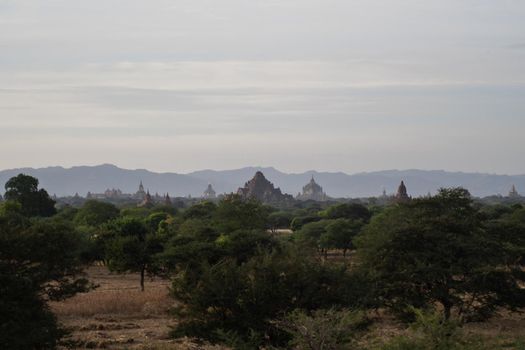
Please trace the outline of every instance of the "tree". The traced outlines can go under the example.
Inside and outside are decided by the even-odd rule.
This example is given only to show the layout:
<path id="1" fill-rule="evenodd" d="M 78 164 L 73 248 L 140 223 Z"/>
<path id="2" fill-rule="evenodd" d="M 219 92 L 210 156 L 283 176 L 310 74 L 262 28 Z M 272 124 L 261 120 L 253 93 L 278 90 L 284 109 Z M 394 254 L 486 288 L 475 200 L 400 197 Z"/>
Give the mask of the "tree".
<path id="1" fill-rule="evenodd" d="M 315 248 L 320 255 L 327 257 L 328 241 L 323 239 L 326 234 L 326 229 L 330 221 L 328 220 L 320 220 L 322 221 L 313 222 L 306 224 L 298 231 L 295 234 L 296 239 L 301 243 Z"/>
<path id="2" fill-rule="evenodd" d="M 360 232 L 364 225 L 362 221 L 358 220 L 344 219 L 338 219 L 330 222 L 326 227 L 326 232 L 321 237 L 324 246 L 344 251 L 342 256 L 346 257 L 346 252 L 349 250 L 354 248 L 353 240 Z"/>
<path id="3" fill-rule="evenodd" d="M 268 218 L 269 223 L 269 227 L 270 227 L 272 231 L 274 231 L 278 229 L 289 229 L 292 221 L 293 217 L 291 212 L 283 211 L 277 211 L 271 213 Z"/>
<path id="4" fill-rule="evenodd" d="M 228 233 L 240 230 L 263 230 L 267 228 L 268 224 L 268 217 L 270 212 L 270 208 L 264 206 L 259 202 L 253 199 L 245 200 L 236 195 L 232 195 L 219 202 L 218 206 L 213 215 L 213 223 L 221 233 Z"/>
<path id="5" fill-rule="evenodd" d="M 214 202 L 205 201 L 194 205 L 185 210 L 182 215 L 184 219 L 211 219 L 213 215 L 217 208 L 217 206 Z"/>
<path id="6" fill-rule="evenodd" d="M 95 226 L 93 227 L 99 226 L 112 220 L 117 218 L 120 212 L 119 209 L 112 204 L 98 201 L 94 200 L 87 200 L 81 209 L 79 209 L 75 216 L 75 221 L 78 225 Z"/>
<path id="7" fill-rule="evenodd" d="M 414 200 L 408 204 L 393 206 L 374 218 L 371 223 L 356 240 L 360 268 L 366 273 L 377 287 L 376 292 L 377 298 L 397 312 L 401 313 L 410 305 L 421 308 L 439 304 L 445 318 L 449 319 L 453 311 L 464 320 L 487 317 L 493 314 L 498 306 L 513 308 L 523 305 L 525 299 L 524 290 L 518 287 L 524 277 L 520 266 L 516 266 L 517 260 L 510 269 L 507 261 L 508 251 L 506 245 L 488 231 L 479 216 L 468 191 L 460 188 L 441 189 L 436 197 Z"/>
<path id="8" fill-rule="evenodd" d="M 109 227 L 112 233 L 109 237 L 106 248 L 107 259 L 111 270 L 121 273 L 129 271 L 140 273 L 140 285 L 141 291 L 144 291 L 144 282 L 146 273 L 153 275 L 159 272 L 159 267 L 155 262 L 154 256 L 163 251 L 163 239 L 155 232 L 149 231 L 145 223 L 141 220 L 136 218 L 125 217 L 112 223 Z"/>
<path id="9" fill-rule="evenodd" d="M 176 275 L 173 281 L 172 296 L 182 304 L 175 310 L 179 321 L 174 336 L 195 336 L 213 340 L 220 340 L 225 332 L 231 338 L 250 343 L 248 348 L 258 348 L 266 342 L 273 345 L 284 345 L 290 337 L 271 322 L 286 313 L 296 309 L 313 310 L 325 307 L 336 307 L 353 306 L 358 299 L 359 285 L 344 268 L 333 265 L 321 265 L 294 249 L 279 249 L 272 251 L 261 250 L 241 264 L 234 258 L 225 258 L 212 265 L 203 262 L 196 281 L 194 275 L 185 270 Z"/>
<path id="10" fill-rule="evenodd" d="M 27 216 L 35 216 L 48 217 L 56 214 L 55 203 L 44 189 L 38 189 L 39 180 L 28 175 L 21 174 L 8 180 L 5 186 L 5 200 L 15 201 L 21 204 L 23 214 Z"/>
<path id="11" fill-rule="evenodd" d="M 66 223 L 56 220 L 37 221 L 31 225 L 28 221 L 19 221 L 16 213 L 3 211 L 0 217 L 0 347 L 4 349 L 46 349 L 55 348 L 57 342 L 64 333 L 58 325 L 47 304 L 48 300 L 62 300 L 70 297 L 79 292 L 84 292 L 93 287 L 82 275 L 82 270 L 89 262 L 85 257 L 87 243 L 83 236 Z"/>
<path id="12" fill-rule="evenodd" d="M 341 204 L 338 204 L 331 206 L 324 211 L 319 214 L 328 219 L 338 219 L 342 218 L 346 219 L 359 220 L 364 222 L 368 222 L 371 218 L 371 214 L 369 210 L 364 206 L 360 204 L 354 203 L 345 203 Z"/>
<path id="13" fill-rule="evenodd" d="M 322 220 L 322 218 L 316 214 L 308 214 L 310 215 L 302 216 L 296 216 L 291 222 L 290 227 L 293 231 L 297 231 L 301 230 L 304 225 Z"/>

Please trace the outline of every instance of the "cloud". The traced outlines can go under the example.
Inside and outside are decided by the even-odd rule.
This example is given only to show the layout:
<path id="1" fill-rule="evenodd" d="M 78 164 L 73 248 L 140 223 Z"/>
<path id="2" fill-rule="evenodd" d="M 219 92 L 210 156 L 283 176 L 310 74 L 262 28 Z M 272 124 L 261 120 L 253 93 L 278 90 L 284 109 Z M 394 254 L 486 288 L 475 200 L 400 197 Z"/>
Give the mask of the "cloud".
<path id="1" fill-rule="evenodd" d="M 437 163 L 430 168 L 462 165 L 484 171 L 494 164 L 509 169 L 516 167 L 504 148 L 523 149 L 523 139 L 515 134 L 524 127 L 525 68 L 519 34 L 522 29 L 525 4 L 517 1 L 486 2 L 445 0 L 438 2 L 371 0 L 342 1 L 336 0 L 201 0 L 112 0 L 0 1 L 0 125 L 4 147 L 16 149 L 16 157 L 0 160 L 0 167 L 12 167 L 14 162 L 96 162 L 121 160 L 132 167 L 175 167 L 168 170 L 234 166 L 262 163 L 292 170 L 317 169 L 356 171 L 394 167 L 417 167 Z M 176 149 L 177 162 L 169 158 Z M 500 44 L 516 42 L 508 48 Z M 493 152 L 486 148 L 496 143 Z"/>

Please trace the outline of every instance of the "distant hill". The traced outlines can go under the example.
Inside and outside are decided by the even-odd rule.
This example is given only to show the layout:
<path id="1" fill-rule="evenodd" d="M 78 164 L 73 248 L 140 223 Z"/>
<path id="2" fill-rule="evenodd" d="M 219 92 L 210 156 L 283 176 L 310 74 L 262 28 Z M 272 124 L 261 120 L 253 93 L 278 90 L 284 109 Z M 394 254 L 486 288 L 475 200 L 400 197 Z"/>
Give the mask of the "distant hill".
<path id="1" fill-rule="evenodd" d="M 329 196 L 336 197 L 364 197 L 380 195 L 384 188 L 389 194 L 395 192 L 401 180 L 405 181 L 410 195 L 417 196 L 433 193 L 440 187 L 462 186 L 470 190 L 473 195 L 482 197 L 497 194 L 507 195 L 513 183 L 519 192 L 525 193 L 525 175 L 514 176 L 474 173 L 414 170 L 393 170 L 355 174 L 351 175 L 340 172 L 325 172 L 309 171 L 298 174 L 288 174 L 271 167 L 248 167 L 240 169 L 223 171 L 205 170 L 185 174 L 169 173 L 157 173 L 142 169 L 134 170 L 122 169 L 112 165 L 106 164 L 97 166 L 81 166 L 69 168 L 53 167 L 35 169 L 31 168 L 13 169 L 0 171 L 0 185 L 3 191 L 5 181 L 21 172 L 38 178 L 42 187 L 46 188 L 50 194 L 61 196 L 78 193 L 84 197 L 88 191 L 98 194 L 108 188 L 118 188 L 127 193 L 133 193 L 137 191 L 140 180 L 151 193 L 157 192 L 160 194 L 169 192 L 171 196 L 200 196 L 210 182 L 218 193 L 229 193 L 235 191 L 253 177 L 256 171 L 262 171 L 266 177 L 284 192 L 295 196 L 313 175 Z"/>

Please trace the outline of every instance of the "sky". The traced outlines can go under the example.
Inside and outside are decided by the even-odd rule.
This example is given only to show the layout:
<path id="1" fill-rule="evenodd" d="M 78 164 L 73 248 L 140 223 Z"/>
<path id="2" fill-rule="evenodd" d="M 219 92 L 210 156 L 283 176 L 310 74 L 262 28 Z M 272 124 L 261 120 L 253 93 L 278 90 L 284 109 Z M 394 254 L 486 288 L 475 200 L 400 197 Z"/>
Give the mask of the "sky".
<path id="1" fill-rule="evenodd" d="M 247 166 L 273 166 L 288 173 L 315 170 L 353 173 L 389 169 L 436 169 L 525 175 L 525 1 L 521 0 L 220 0 L 0 0 L 0 168 L 89 165 L 110 163 L 127 168 L 145 168 L 155 171 L 188 172 L 201 169 L 229 169 Z"/>

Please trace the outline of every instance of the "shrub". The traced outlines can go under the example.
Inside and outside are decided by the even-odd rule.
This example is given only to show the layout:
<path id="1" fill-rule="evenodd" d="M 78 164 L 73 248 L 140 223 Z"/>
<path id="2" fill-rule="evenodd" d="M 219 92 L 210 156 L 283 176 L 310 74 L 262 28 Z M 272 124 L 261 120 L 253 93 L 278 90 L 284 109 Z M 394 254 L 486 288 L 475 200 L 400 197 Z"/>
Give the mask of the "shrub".
<path id="1" fill-rule="evenodd" d="M 173 334 L 177 336 L 195 336 L 211 340 L 222 340 L 217 335 L 218 330 L 227 333 L 236 332 L 237 338 L 253 343 L 253 334 L 259 334 L 258 343 L 283 344 L 289 340 L 290 335 L 276 327 L 271 321 L 295 309 L 314 310 L 320 308 L 354 305 L 359 298 L 356 294 L 361 289 L 353 288 L 357 285 L 343 267 L 328 265 L 321 265 L 309 259 L 299 252 L 288 249 L 281 249 L 270 252 L 262 251 L 242 263 L 233 258 L 227 258 L 214 265 L 203 264 L 198 277 L 193 273 L 181 272 L 173 281 L 172 296 L 183 304 L 175 311 L 181 321 Z"/>
<path id="2" fill-rule="evenodd" d="M 287 315 L 284 319 L 276 322 L 277 327 L 290 334 L 292 339 L 288 346 L 300 349 L 318 350 L 357 349 L 356 341 L 363 332 L 366 327 L 367 323 L 363 313 L 346 310 L 337 310 L 332 308 L 316 310 L 310 313 L 300 310 L 296 310 Z"/>

